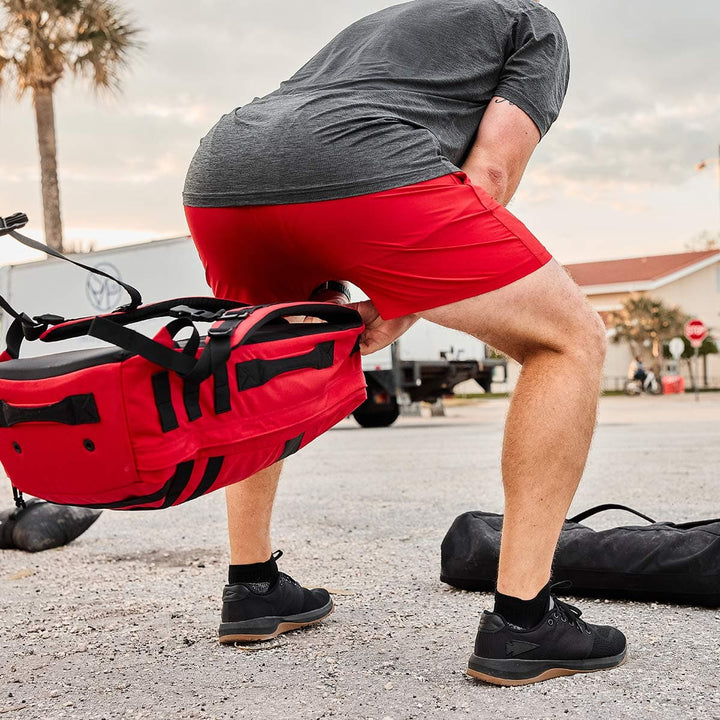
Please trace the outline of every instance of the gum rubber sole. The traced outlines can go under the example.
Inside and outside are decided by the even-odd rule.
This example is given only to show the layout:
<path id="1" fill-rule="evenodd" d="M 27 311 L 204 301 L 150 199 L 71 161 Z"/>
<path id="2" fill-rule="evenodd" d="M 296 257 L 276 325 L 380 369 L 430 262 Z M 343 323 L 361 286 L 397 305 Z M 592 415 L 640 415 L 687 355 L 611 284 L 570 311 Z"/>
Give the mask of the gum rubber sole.
<path id="1" fill-rule="evenodd" d="M 467 674 L 472 677 L 494 685 L 511 686 L 520 686 L 540 682 L 554 678 L 576 674 L 586 674 L 614 668 L 621 666 L 627 660 L 627 650 L 617 656 L 604 659 L 605 663 L 598 667 L 547 667 L 549 662 L 542 663 L 545 667 L 538 666 L 539 673 L 533 674 L 531 665 L 524 663 L 530 663 L 534 661 L 504 661 L 508 664 L 512 663 L 512 668 L 506 675 L 530 675 L 526 677 L 504 677 L 500 674 L 503 670 L 493 669 L 494 675 L 468 667 Z M 470 662 L 480 664 L 483 660 L 473 655 Z M 579 666 L 593 661 L 578 661 Z M 503 661 L 494 661 L 499 665 L 503 663 Z M 540 665 L 541 661 L 535 661 Z"/>
<path id="2" fill-rule="evenodd" d="M 237 623 L 221 623 L 219 640 L 220 644 L 230 644 L 238 642 L 254 642 L 272 639 L 284 633 L 317 624 L 326 618 L 334 611 L 332 600 L 328 605 L 311 612 L 294 616 L 270 618 L 261 618 L 257 620 Z"/>

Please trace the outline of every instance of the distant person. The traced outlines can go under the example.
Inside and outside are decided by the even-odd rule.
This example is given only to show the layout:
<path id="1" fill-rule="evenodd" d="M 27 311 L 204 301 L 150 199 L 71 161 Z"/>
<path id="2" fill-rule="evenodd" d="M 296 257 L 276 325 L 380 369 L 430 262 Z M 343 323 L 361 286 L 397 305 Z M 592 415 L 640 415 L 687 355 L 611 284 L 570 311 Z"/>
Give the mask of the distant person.
<path id="1" fill-rule="evenodd" d="M 188 223 L 214 294 L 253 304 L 304 300 L 318 288 L 345 294 L 338 278 L 357 284 L 370 299 L 354 304 L 366 323 L 361 349 L 367 355 L 393 342 L 419 318 L 472 334 L 523 364 L 507 420 L 502 464 L 505 493 L 505 519 L 494 611 L 482 614 L 468 673 L 489 682 L 511 685 L 617 666 L 625 659 L 626 638 L 615 628 L 587 624 L 576 610 L 550 593 L 551 564 L 559 534 L 584 467 L 595 423 L 606 342 L 604 325 L 578 288 L 540 242 L 504 207 L 514 194 L 533 151 L 560 112 L 570 73 L 564 32 L 554 14 L 534 0 L 416 0 L 378 11 L 348 26 L 275 91 L 223 116 L 202 140 L 189 169 L 183 194 Z M 223 605 L 220 642 L 261 640 L 323 619 L 334 605 L 326 590 L 307 590 L 278 570 L 268 529 L 282 463 L 277 464 L 227 489 L 231 561 Z"/>
<path id="2" fill-rule="evenodd" d="M 648 375 L 641 357 L 638 355 L 631 361 L 628 373 L 629 379 L 639 381 L 642 388 Z"/>

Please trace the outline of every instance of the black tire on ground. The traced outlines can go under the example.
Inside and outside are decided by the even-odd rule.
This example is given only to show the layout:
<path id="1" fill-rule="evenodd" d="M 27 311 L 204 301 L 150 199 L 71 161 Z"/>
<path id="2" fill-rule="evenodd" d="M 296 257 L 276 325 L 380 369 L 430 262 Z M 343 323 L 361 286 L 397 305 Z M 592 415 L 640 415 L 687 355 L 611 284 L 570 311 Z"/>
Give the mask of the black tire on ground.
<path id="1" fill-rule="evenodd" d="M 374 397 L 371 393 L 367 400 L 353 412 L 353 416 L 358 423 L 363 427 L 369 428 L 376 427 L 386 427 L 392 425 L 399 416 L 399 405 L 394 397 L 390 398 L 388 402 L 382 403 L 376 403 Z"/>

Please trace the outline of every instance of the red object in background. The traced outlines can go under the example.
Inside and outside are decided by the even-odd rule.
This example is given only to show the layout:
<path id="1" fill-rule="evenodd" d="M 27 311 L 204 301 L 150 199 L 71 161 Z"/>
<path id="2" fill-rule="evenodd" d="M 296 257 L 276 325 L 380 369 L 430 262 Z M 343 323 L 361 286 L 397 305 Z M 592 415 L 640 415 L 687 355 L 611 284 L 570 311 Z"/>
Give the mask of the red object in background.
<path id="1" fill-rule="evenodd" d="M 683 377 L 679 375 L 664 375 L 662 378 L 662 382 L 663 394 L 685 393 L 685 382 Z"/>
<path id="2" fill-rule="evenodd" d="M 685 335 L 694 348 L 699 348 L 707 335 L 707 329 L 702 321 L 696 319 L 692 319 L 685 325 Z"/>

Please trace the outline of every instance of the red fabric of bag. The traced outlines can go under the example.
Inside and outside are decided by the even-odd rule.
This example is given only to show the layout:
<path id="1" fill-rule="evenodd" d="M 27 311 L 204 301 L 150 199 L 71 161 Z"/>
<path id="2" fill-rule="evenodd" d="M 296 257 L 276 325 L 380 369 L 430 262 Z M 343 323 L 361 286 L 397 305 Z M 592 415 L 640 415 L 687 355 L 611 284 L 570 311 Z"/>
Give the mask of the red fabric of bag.
<path id="1" fill-rule="evenodd" d="M 227 392 L 219 392 L 230 404 L 217 413 L 217 386 L 223 384 L 223 370 L 195 383 L 138 355 L 120 352 L 77 351 L 60 356 L 46 356 L 49 369 L 42 369 L 42 358 L 0 361 L 0 458 L 13 485 L 23 492 L 57 503 L 121 509 L 156 509 L 176 505 L 241 480 L 299 450 L 353 411 L 366 397 L 358 340 L 363 328 L 360 318 L 339 323 L 286 324 L 276 319 L 266 325 L 268 317 L 297 314 L 294 308 L 309 304 L 289 303 L 253 309 L 249 316 L 237 323 L 230 336 L 230 356 L 224 366 L 227 377 Z M 164 328 L 154 337 L 155 341 L 179 353 L 184 352 Z M 207 350 L 209 339 L 204 338 L 194 356 L 198 358 Z M 83 353 L 91 364 L 72 370 L 83 362 Z M 213 324 L 210 334 L 223 323 Z"/>

